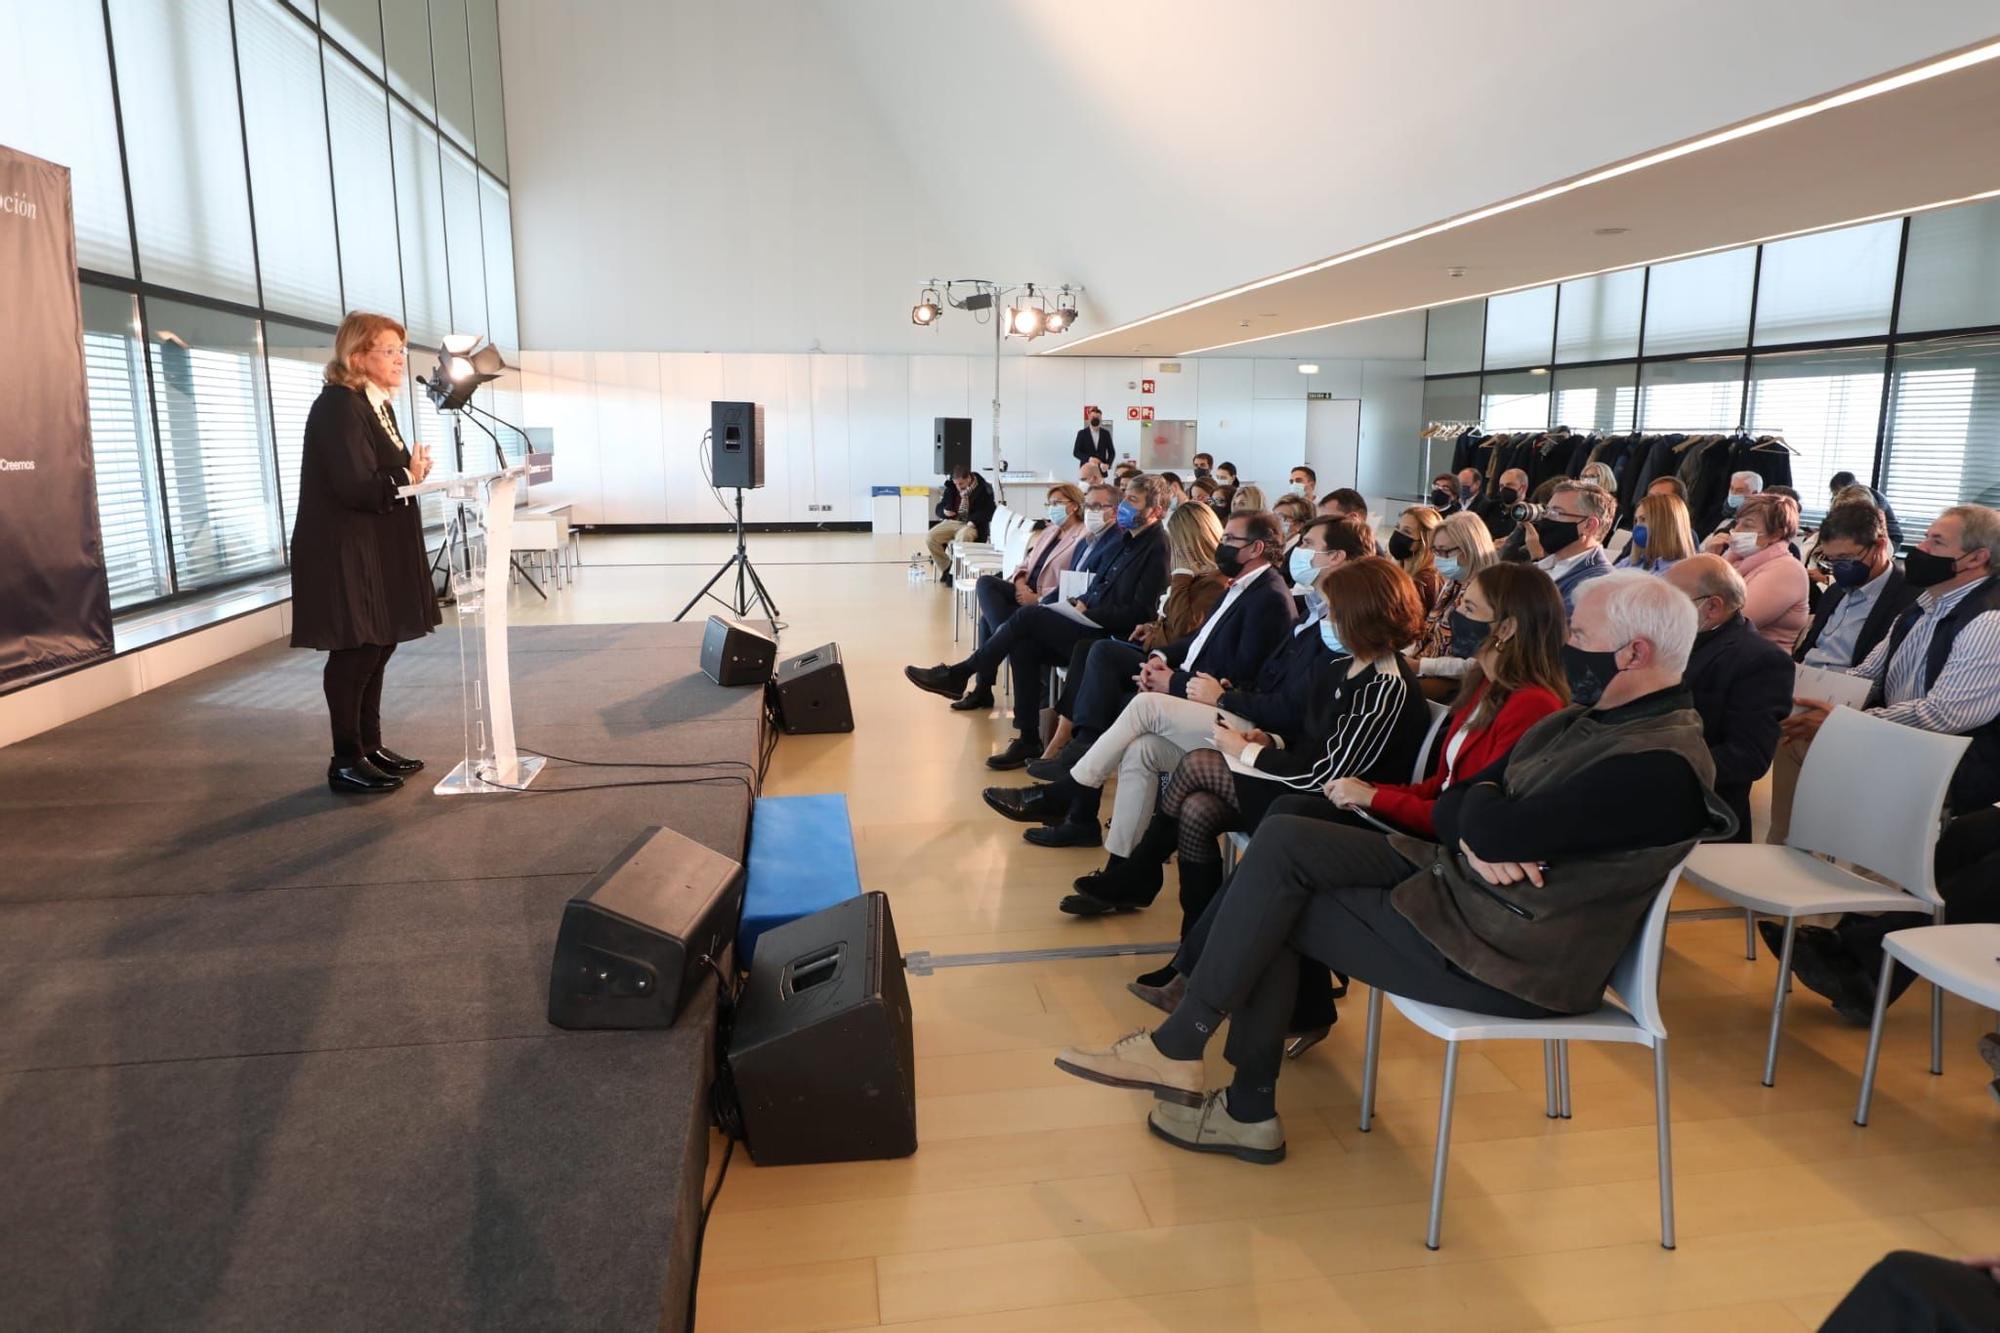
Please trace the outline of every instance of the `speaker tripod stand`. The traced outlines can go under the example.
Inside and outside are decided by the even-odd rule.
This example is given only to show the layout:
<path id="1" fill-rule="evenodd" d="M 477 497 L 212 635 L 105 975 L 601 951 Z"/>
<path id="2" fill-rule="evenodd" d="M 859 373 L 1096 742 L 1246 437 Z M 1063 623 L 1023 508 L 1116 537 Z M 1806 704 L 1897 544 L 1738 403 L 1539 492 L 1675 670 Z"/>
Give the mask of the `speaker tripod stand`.
<path id="1" fill-rule="evenodd" d="M 743 511 L 743 487 L 735 489 L 735 525 L 736 549 L 674 618 L 676 622 L 683 620 L 704 597 L 711 597 L 729 607 L 737 618 L 747 617 L 753 606 L 762 605 L 767 619 L 778 621 L 780 613 L 747 555 Z M 735 592 L 733 602 L 711 592 L 717 582 L 734 570 Z"/>

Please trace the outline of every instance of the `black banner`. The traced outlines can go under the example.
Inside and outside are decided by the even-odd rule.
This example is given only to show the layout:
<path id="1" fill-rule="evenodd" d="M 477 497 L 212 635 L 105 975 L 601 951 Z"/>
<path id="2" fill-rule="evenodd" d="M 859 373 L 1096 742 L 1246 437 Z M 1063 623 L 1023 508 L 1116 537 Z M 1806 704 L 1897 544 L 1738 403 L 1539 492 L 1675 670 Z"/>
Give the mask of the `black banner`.
<path id="1" fill-rule="evenodd" d="M 43 673 L 111 655 L 112 633 L 89 426 L 69 169 L 0 146 L 0 690 Z"/>

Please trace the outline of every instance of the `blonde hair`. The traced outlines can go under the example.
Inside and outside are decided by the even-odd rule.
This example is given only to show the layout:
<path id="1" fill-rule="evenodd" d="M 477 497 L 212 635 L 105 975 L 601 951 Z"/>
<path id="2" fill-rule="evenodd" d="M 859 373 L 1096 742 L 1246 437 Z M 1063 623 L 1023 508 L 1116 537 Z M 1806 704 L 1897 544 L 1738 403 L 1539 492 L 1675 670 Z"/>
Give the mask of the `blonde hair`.
<path id="1" fill-rule="evenodd" d="M 1464 572 L 1464 582 L 1469 584 L 1472 578 L 1495 562 L 1497 555 L 1490 533 L 1483 520 L 1469 511 L 1462 510 L 1444 519 L 1438 527 L 1446 536 L 1450 545 L 1458 549 L 1458 561 Z"/>
<path id="2" fill-rule="evenodd" d="M 1215 570 L 1215 552 L 1223 534 L 1223 525 L 1211 506 L 1206 504 L 1193 503 L 1179 505 L 1168 518 L 1166 523 L 1170 554 L 1170 568 L 1205 573 Z"/>
<path id="3" fill-rule="evenodd" d="M 371 349 L 376 338 L 385 331 L 392 332 L 400 339 L 408 337 L 404 326 L 390 316 L 356 310 L 346 315 L 336 332 L 333 358 L 328 362 L 324 372 L 324 382 L 362 392 L 371 380 L 358 364 L 358 358 Z"/>
<path id="4" fill-rule="evenodd" d="M 1081 488 L 1074 484 L 1066 482 L 1058 482 L 1051 485 L 1048 490 L 1048 497 L 1056 500 L 1072 508 L 1079 516 L 1083 513 L 1085 500 L 1084 494 Z"/>
<path id="5" fill-rule="evenodd" d="M 1431 543 L 1432 535 L 1443 522 L 1442 514 L 1427 505 L 1417 505 L 1406 508 L 1400 516 L 1409 518 L 1417 528 L 1411 555 L 1400 563 L 1404 571 L 1414 576 L 1435 566 L 1435 556 Z"/>
<path id="6" fill-rule="evenodd" d="M 1239 486 L 1230 500 L 1232 513 L 1258 512 L 1266 510 L 1265 491 L 1253 482 Z"/>
<path id="7" fill-rule="evenodd" d="M 1646 496 L 1638 505 L 1634 523 L 1647 528 L 1647 539 L 1643 546 L 1635 546 L 1636 552 L 1647 562 L 1657 559 L 1677 561 L 1691 557 L 1696 551 L 1688 510 L 1678 496 L 1666 492 Z"/>

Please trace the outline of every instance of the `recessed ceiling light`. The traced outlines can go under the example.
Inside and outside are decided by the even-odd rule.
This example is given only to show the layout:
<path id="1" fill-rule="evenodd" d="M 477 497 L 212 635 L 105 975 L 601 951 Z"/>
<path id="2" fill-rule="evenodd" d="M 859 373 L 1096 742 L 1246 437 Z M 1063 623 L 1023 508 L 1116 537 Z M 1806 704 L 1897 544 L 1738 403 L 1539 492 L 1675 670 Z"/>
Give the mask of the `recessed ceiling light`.
<path id="1" fill-rule="evenodd" d="M 1278 317 L 1277 312 L 1260 312 L 1257 317 L 1262 318 L 1274 318 Z"/>
<path id="2" fill-rule="evenodd" d="M 1454 279 L 1459 279 L 1464 277 L 1467 271 L 1465 267 L 1461 266 L 1451 266 L 1446 268 L 1445 272 L 1448 277 Z"/>
<path id="3" fill-rule="evenodd" d="M 1545 376 L 1550 373 L 1547 367 L 1534 367 L 1529 369 L 1527 373 L 1538 376 Z"/>
<path id="4" fill-rule="evenodd" d="M 1250 321 L 1246 319 L 1239 321 L 1239 327 L 1248 329 L 1250 326 Z"/>
<path id="5" fill-rule="evenodd" d="M 1320 373 L 1320 365 L 1313 363 L 1299 363 L 1296 368 L 1298 372 L 1304 375 L 1314 375 Z"/>
<path id="6" fill-rule="evenodd" d="M 1614 236 L 1627 234 L 1630 229 L 1622 226 L 1613 226 L 1611 227 L 1603 227 L 1594 229 L 1593 234 L 1599 236 Z"/>

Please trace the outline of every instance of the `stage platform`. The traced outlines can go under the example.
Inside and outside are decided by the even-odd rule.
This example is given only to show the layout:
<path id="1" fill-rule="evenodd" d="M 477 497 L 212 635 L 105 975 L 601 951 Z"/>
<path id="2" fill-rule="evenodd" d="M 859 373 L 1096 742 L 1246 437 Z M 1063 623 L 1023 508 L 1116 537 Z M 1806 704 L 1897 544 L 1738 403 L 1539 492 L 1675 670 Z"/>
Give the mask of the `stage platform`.
<path id="1" fill-rule="evenodd" d="M 457 636 L 451 629 L 400 649 L 387 670 L 385 741 L 431 765 L 399 793 L 339 798 L 325 788 L 326 734 L 318 654 L 272 645 L 0 752 L 0 1237 L 0 1287 L 8 1326 L 77 1329 L 647 1329 L 679 1327 L 704 1169 L 713 1002 L 665 1033 L 564 1033 L 545 1024 L 548 965 L 562 904 L 643 827 L 660 823 L 740 860 L 750 792 L 737 782 L 567 791 L 597 783 L 733 774 L 753 780 L 762 728 L 760 691 L 715 687 L 699 670 L 700 623 L 516 628 L 511 642 L 521 747 L 576 759 L 737 764 L 687 772 L 549 765 L 532 794 L 439 798 L 429 788 L 462 754 Z"/>

